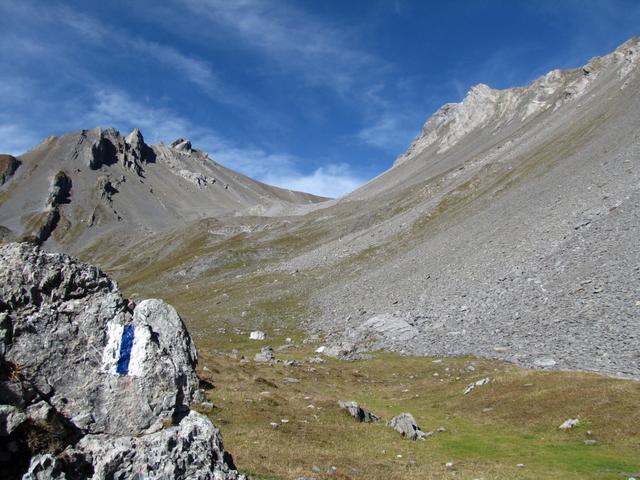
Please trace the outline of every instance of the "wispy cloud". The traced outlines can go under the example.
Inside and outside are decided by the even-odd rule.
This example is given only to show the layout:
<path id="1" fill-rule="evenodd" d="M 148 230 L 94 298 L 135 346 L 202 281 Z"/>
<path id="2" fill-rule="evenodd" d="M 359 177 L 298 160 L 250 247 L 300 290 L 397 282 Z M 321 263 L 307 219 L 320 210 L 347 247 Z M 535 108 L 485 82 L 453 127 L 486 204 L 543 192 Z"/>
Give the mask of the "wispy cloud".
<path id="1" fill-rule="evenodd" d="M 173 73 L 196 85 L 207 96 L 220 104 L 252 110 L 249 100 L 222 81 L 208 61 L 186 54 L 174 47 L 133 35 L 122 29 L 110 26 L 94 17 L 59 4 L 48 4 L 35 6 L 32 2 L 26 1 L 19 5 L 1 6 L 0 13 L 4 9 L 17 20 L 33 27 L 31 30 L 36 30 L 43 25 L 65 27 L 66 35 L 75 35 L 76 40 L 85 43 L 89 43 L 106 50 L 105 55 L 114 50 L 124 54 L 129 53 L 132 62 L 148 63 L 152 61 L 171 69 Z M 21 51 L 22 55 L 37 57 L 57 58 L 64 62 L 66 55 L 75 56 L 74 52 L 68 52 L 76 42 L 57 39 L 53 40 L 46 35 L 43 42 L 33 38 L 11 38 L 10 34 L 0 41 L 0 45 L 15 51 L 16 45 Z"/>
<path id="2" fill-rule="evenodd" d="M 234 2 L 223 0 L 178 0 L 193 12 L 208 19 L 233 34 L 248 46 L 277 63 L 286 71 L 293 71 L 311 84 L 328 86 L 341 93 L 346 92 L 358 82 L 358 75 L 365 71 L 386 69 L 386 63 L 362 50 L 355 48 L 343 31 L 335 26 L 307 14 L 284 2 L 264 0 L 245 0 Z"/>
<path id="3" fill-rule="evenodd" d="M 415 132 L 417 128 L 415 122 L 415 118 L 410 117 L 405 114 L 401 114 L 389 112 L 385 112 L 380 115 L 368 126 L 360 130 L 357 135 L 360 140 L 367 144 L 378 148 L 389 153 L 399 154 L 402 148 L 406 148 Z"/>
<path id="4" fill-rule="evenodd" d="M 13 119 L 4 118 L 4 116 L 0 116 L 0 153 L 7 153 L 15 156 L 22 154 L 41 140 L 42 140 L 23 124 L 17 122 Z"/>

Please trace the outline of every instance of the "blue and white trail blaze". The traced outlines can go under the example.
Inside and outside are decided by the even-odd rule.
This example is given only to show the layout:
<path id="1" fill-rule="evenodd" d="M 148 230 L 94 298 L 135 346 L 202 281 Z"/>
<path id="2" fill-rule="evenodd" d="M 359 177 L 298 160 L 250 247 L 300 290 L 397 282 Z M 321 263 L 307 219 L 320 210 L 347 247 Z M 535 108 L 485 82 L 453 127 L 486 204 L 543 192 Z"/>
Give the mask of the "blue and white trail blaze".
<path id="1" fill-rule="evenodd" d="M 146 325 L 139 325 L 135 326 L 131 324 L 123 325 L 112 322 L 107 323 L 106 338 L 106 343 L 103 355 L 103 371 L 114 375 L 123 376 L 142 376 L 149 343 L 151 336 L 150 328 Z"/>

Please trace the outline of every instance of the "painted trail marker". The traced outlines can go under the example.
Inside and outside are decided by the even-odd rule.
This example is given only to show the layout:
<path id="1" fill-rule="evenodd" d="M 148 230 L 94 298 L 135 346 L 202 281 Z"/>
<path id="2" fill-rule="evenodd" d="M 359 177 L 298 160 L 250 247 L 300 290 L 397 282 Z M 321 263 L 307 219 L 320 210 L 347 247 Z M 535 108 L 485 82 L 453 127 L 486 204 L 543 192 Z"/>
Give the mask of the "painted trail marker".
<path id="1" fill-rule="evenodd" d="M 119 358 L 116 365 L 116 372 L 121 375 L 127 375 L 129 370 L 129 366 L 134 339 L 135 329 L 134 325 L 124 325 L 120 345 Z"/>
<path id="2" fill-rule="evenodd" d="M 147 346 L 149 345 L 151 334 L 149 326 L 145 325 L 121 325 L 110 321 L 107 325 L 107 342 L 103 354 L 103 370 L 114 375 L 125 376 L 140 376 L 144 375 L 144 364 L 147 354 Z"/>

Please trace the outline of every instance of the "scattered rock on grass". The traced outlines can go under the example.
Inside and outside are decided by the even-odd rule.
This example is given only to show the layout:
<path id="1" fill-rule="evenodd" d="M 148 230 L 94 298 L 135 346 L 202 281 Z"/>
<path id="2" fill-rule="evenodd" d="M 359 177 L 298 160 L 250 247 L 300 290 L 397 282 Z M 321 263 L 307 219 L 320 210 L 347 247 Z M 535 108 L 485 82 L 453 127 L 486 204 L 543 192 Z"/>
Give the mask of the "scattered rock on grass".
<path id="1" fill-rule="evenodd" d="M 249 338 L 252 340 L 264 340 L 266 339 L 266 335 L 265 332 L 261 331 L 251 331 L 250 334 Z"/>
<path id="2" fill-rule="evenodd" d="M 272 347 L 268 346 L 261 348 L 261 352 L 256 354 L 254 358 L 255 363 L 256 362 L 268 362 L 274 359 L 273 351 Z"/>
<path id="3" fill-rule="evenodd" d="M 567 430 L 571 429 L 579 424 L 579 419 L 575 418 L 577 419 L 568 419 L 559 426 L 558 428 L 562 430 Z"/>
<path id="4" fill-rule="evenodd" d="M 487 377 L 471 383 L 465 388 L 464 393 L 465 395 L 471 393 L 477 386 L 481 386 L 486 385 L 492 383 L 492 379 L 488 377 Z"/>
<path id="5" fill-rule="evenodd" d="M 396 430 L 404 437 L 413 440 L 424 439 L 432 434 L 431 432 L 427 433 L 423 432 L 418 426 L 413 416 L 409 413 L 401 413 L 401 414 L 393 418 L 388 422 L 388 426 Z"/>
<path id="6" fill-rule="evenodd" d="M 368 423 L 380 421 L 380 417 L 367 410 L 360 406 L 357 402 L 353 401 L 339 401 L 338 403 L 341 409 L 347 410 L 350 415 L 357 420 L 361 422 Z"/>

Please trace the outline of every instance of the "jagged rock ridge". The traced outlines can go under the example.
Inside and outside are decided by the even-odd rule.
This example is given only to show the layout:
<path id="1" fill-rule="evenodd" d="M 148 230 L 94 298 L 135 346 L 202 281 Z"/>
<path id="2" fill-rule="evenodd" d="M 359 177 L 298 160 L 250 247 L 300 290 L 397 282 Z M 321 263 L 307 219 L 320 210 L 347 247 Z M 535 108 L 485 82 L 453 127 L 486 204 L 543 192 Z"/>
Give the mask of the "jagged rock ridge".
<path id="1" fill-rule="evenodd" d="M 169 145 L 147 145 L 140 131 L 136 128 L 126 137 L 116 130 L 99 128 L 50 138 L 18 158 L 3 155 L 0 159 L 0 226 L 15 238 L 33 238 L 53 248 L 66 251 L 79 251 L 96 241 L 157 232 L 203 218 L 222 218 L 239 215 L 278 215 L 325 199 L 311 195 L 268 186 L 225 168 L 209 158 L 207 154 L 194 148 L 189 140 L 179 139 Z M 61 177 L 65 177 L 65 201 L 51 201 L 50 192 Z"/>

